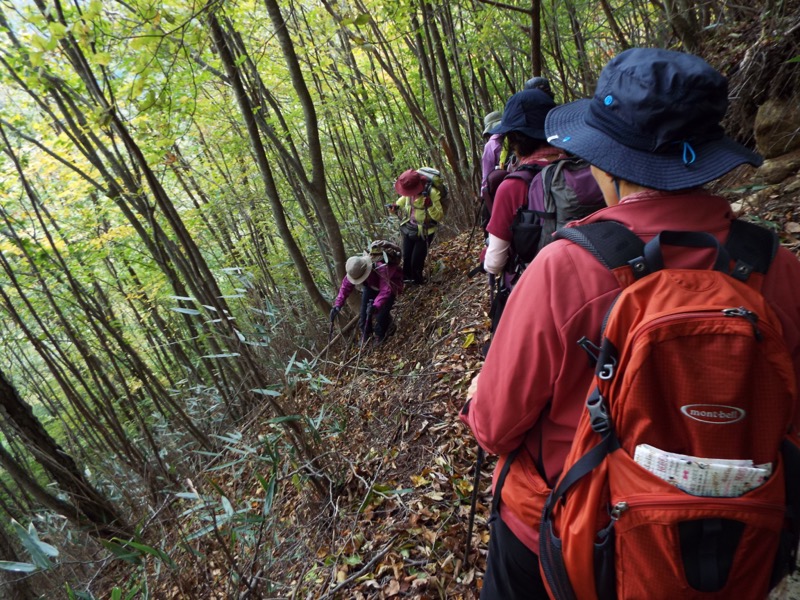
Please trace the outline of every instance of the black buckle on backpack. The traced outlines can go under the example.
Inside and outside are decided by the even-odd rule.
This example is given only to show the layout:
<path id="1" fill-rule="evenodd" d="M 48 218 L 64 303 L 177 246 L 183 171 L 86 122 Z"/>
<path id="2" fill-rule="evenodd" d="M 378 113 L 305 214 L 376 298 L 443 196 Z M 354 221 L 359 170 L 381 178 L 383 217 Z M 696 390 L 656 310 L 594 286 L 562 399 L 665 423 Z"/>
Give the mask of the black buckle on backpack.
<path id="1" fill-rule="evenodd" d="M 736 263 L 731 273 L 734 278 L 740 281 L 747 281 L 747 280 L 754 270 L 752 266 L 740 259 L 735 262 Z"/>
<path id="2" fill-rule="evenodd" d="M 595 388 L 586 402 L 586 406 L 590 416 L 590 421 L 592 429 L 597 433 L 602 435 L 611 429 L 611 421 L 609 413 L 603 397 L 599 394 L 599 389 Z"/>
<path id="3" fill-rule="evenodd" d="M 601 348 L 595 344 L 587 337 L 583 336 L 577 343 L 587 354 L 592 362 L 595 365 L 599 362 L 601 353 Z"/>
<path id="4" fill-rule="evenodd" d="M 643 256 L 641 256 L 628 261 L 628 263 L 632 270 L 634 277 L 638 279 L 649 273 L 649 269 L 645 260 Z"/>

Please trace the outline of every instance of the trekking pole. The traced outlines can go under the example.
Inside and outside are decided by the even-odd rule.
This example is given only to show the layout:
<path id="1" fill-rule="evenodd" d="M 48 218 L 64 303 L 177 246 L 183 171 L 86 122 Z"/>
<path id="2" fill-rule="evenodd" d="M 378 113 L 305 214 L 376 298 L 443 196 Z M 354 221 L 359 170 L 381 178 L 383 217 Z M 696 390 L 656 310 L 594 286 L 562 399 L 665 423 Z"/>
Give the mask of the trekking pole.
<path id="1" fill-rule="evenodd" d="M 478 450 L 476 460 L 470 511 L 469 516 L 466 542 L 465 543 L 465 550 L 463 563 L 465 568 L 469 565 L 469 555 L 471 548 L 471 539 L 474 526 L 474 521 L 476 510 L 477 500 L 481 470 L 484 457 L 484 451 L 482 447 L 478 446 Z"/>
<path id="2" fill-rule="evenodd" d="M 481 216 L 483 205 L 484 207 L 484 200 L 481 196 L 481 200 L 478 206 L 477 210 L 473 224 L 467 244 L 467 252 L 471 247 L 471 246 L 474 235 L 476 229 Z"/>
<path id="3" fill-rule="evenodd" d="M 327 364 L 328 354 L 330 347 L 332 343 L 334 327 L 334 318 L 330 318 L 329 332 L 327 344 L 324 350 L 323 365 L 323 373 L 324 375 L 327 368 Z"/>
<path id="4" fill-rule="evenodd" d="M 362 337 L 361 346 L 365 345 L 367 340 L 367 333 L 370 327 L 372 315 L 373 306 L 373 302 L 371 299 L 368 303 L 365 313 L 365 320 L 363 324 Z"/>

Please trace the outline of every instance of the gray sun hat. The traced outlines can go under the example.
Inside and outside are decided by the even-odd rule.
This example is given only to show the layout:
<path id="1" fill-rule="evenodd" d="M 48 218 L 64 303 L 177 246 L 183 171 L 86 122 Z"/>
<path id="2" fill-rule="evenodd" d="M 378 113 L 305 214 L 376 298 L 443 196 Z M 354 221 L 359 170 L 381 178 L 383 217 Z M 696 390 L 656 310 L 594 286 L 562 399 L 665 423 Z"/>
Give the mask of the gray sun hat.
<path id="1" fill-rule="evenodd" d="M 346 269 L 346 276 L 349 281 L 355 285 L 361 284 L 370 275 L 373 266 L 371 258 L 367 253 L 363 255 L 353 256 L 347 259 L 345 267 Z"/>
<path id="2" fill-rule="evenodd" d="M 602 71 L 593 97 L 557 107 L 547 114 L 545 125 L 548 142 L 577 156 L 611 175 L 645 187 L 667 191 L 693 188 L 715 180 L 739 165 L 747 163 L 757 167 L 763 162 L 761 157 L 725 135 L 721 123 L 728 106 L 728 88 L 726 78 L 698 56 L 662 49 L 635 48 L 624 51 L 610 61 Z"/>
<path id="3" fill-rule="evenodd" d="M 502 113 L 498 111 L 494 111 L 489 113 L 485 116 L 483 121 L 484 125 L 483 136 L 490 135 L 490 131 L 500 123 L 502 118 Z"/>

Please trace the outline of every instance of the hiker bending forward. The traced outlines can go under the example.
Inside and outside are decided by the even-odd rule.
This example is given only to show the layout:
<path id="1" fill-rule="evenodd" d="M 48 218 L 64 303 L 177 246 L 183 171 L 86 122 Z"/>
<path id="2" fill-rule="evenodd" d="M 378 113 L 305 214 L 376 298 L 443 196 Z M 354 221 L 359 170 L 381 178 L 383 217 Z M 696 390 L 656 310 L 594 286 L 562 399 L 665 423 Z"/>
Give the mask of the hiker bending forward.
<path id="1" fill-rule="evenodd" d="M 352 292 L 357 287 L 361 289 L 362 298 L 359 324 L 364 340 L 374 333 L 376 342 L 381 343 L 392 333 L 395 327 L 390 313 L 396 298 L 403 290 L 403 279 L 400 267 L 394 264 L 387 264 L 381 260 L 374 262 L 368 254 L 350 257 L 346 263 L 346 275 L 342 281 L 340 289 L 331 312 L 331 321 L 335 318 Z M 374 315 L 374 332 L 372 321 Z"/>
<path id="2" fill-rule="evenodd" d="M 509 301 L 479 377 L 470 388 L 474 392 L 460 414 L 484 450 L 500 456 L 495 473 L 493 515 L 481 600 L 548 598 L 539 571 L 539 521 L 547 493 L 561 473 L 592 380 L 593 368 L 577 342 L 583 335 L 599 335 L 604 317 L 620 289 L 616 277 L 580 246 L 559 239 L 543 249 L 523 274 Z M 663 230 L 708 232 L 724 244 L 735 217 L 727 200 L 700 188 L 745 162 L 759 167 L 762 158 L 725 136 L 720 125 L 727 108 L 727 80 L 704 61 L 692 55 L 657 49 L 630 49 L 610 61 L 601 74 L 594 97 L 555 108 L 547 115 L 545 129 L 550 143 L 588 161 L 608 206 L 571 226 L 613 219 L 631 230 L 646 242 Z M 780 247 L 763 281 L 762 293 L 780 318 L 796 372 L 800 376 L 800 262 L 788 251 Z M 705 250 L 680 248 L 670 253 L 670 267 L 709 268 L 709 256 Z M 499 476 L 511 453 L 519 449 L 504 478 Z"/>
<path id="3" fill-rule="evenodd" d="M 423 270 L 429 247 L 439 224 L 444 215 L 441 200 L 441 192 L 416 170 L 407 170 L 399 176 L 395 184 L 395 190 L 401 196 L 396 203 L 389 208 L 400 216 L 400 229 L 403 241 L 403 275 L 406 282 L 418 284 L 424 283 Z"/>

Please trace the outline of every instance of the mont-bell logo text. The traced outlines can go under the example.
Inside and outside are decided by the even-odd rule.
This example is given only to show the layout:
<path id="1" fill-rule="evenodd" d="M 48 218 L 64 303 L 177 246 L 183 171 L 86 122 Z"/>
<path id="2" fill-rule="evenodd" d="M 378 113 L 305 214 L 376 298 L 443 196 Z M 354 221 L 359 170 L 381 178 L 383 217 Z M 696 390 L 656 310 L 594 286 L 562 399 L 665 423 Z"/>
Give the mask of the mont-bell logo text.
<path id="1" fill-rule="evenodd" d="M 737 407 L 720 405 L 696 404 L 681 406 L 681 412 L 688 417 L 697 421 L 713 424 L 718 424 L 722 425 L 735 423 L 743 419 L 747 415 L 744 410 Z"/>

